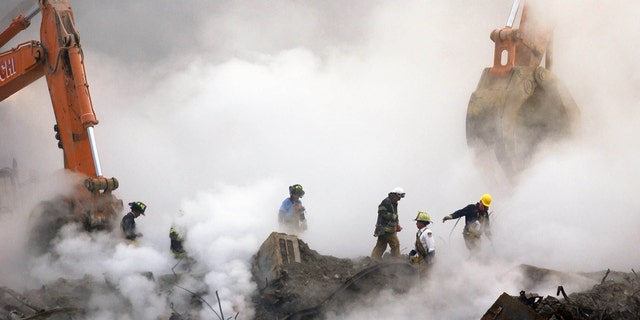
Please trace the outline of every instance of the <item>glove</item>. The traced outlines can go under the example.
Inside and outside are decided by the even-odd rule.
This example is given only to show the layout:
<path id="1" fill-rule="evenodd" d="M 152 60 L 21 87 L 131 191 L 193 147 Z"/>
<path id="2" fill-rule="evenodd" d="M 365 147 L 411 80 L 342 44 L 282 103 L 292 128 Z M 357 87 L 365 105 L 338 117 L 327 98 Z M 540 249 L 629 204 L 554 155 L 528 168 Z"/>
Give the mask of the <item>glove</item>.
<path id="1" fill-rule="evenodd" d="M 416 255 L 417 252 L 415 250 L 411 250 L 409 253 L 409 255 L 410 257 Z"/>
<path id="2" fill-rule="evenodd" d="M 402 231 L 403 228 L 399 225 L 396 227 L 396 232 L 398 232 Z"/>
<path id="3" fill-rule="evenodd" d="M 378 237 L 379 235 L 383 235 L 385 233 L 383 228 L 382 225 L 376 224 L 373 235 L 374 237 Z"/>
<path id="4" fill-rule="evenodd" d="M 444 217 L 443 218 L 442 222 L 444 223 L 445 221 L 453 219 L 451 216 L 452 215 L 448 215 Z"/>

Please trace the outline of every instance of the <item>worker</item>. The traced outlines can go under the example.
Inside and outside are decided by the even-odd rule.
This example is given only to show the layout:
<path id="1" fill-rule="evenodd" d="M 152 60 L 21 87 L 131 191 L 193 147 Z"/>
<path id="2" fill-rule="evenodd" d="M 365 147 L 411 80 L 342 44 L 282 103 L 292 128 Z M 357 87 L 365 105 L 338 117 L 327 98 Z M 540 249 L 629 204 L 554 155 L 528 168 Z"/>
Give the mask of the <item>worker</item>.
<path id="1" fill-rule="evenodd" d="M 382 200 L 378 207 L 378 215 L 374 235 L 377 239 L 376 244 L 372 251 L 371 256 L 372 260 L 377 261 L 381 260 L 384 252 L 386 251 L 387 245 L 389 245 L 392 257 L 400 257 L 400 245 L 397 233 L 403 230 L 399 223 L 397 207 L 400 200 L 405 197 L 405 191 L 400 187 L 396 187 L 390 192 L 386 198 Z"/>
<path id="2" fill-rule="evenodd" d="M 130 208 L 130 212 L 123 217 L 121 221 L 121 228 L 125 238 L 129 240 L 135 240 L 139 237 L 142 237 L 142 233 L 138 232 L 137 233 L 135 219 L 141 215 L 145 215 L 145 211 L 147 207 L 145 204 L 139 201 L 129 203 Z"/>
<path id="3" fill-rule="evenodd" d="M 483 194 L 478 202 L 474 204 L 470 204 L 463 208 L 447 216 L 443 217 L 443 223 L 448 220 L 454 219 L 458 219 L 464 216 L 465 218 L 465 226 L 463 230 L 463 236 L 466 246 L 472 253 L 477 252 L 480 247 L 482 233 L 490 240 L 492 235 L 488 210 L 492 202 L 492 198 L 490 194 Z"/>
<path id="4" fill-rule="evenodd" d="M 307 223 L 305 215 L 306 214 L 306 210 L 302 203 L 301 199 L 305 194 L 305 192 L 300 184 L 296 184 L 289 186 L 289 198 L 284 199 L 279 209 L 278 220 L 281 227 L 286 233 L 297 234 L 306 230 L 307 228 Z"/>
<path id="5" fill-rule="evenodd" d="M 417 216 L 414 220 L 416 221 L 416 226 L 418 229 L 416 236 L 415 248 L 409 253 L 411 263 L 419 265 L 418 266 L 420 278 L 424 278 L 428 269 L 434 260 L 435 254 L 435 240 L 433 236 L 432 230 L 430 230 L 428 226 L 431 222 L 430 216 L 427 212 L 419 211 Z"/>
<path id="6" fill-rule="evenodd" d="M 178 232 L 175 226 L 171 226 L 169 232 L 170 244 L 170 248 L 173 254 L 176 259 L 181 259 L 185 257 L 186 256 L 186 252 L 183 247 L 183 243 L 184 239 L 182 235 Z"/>

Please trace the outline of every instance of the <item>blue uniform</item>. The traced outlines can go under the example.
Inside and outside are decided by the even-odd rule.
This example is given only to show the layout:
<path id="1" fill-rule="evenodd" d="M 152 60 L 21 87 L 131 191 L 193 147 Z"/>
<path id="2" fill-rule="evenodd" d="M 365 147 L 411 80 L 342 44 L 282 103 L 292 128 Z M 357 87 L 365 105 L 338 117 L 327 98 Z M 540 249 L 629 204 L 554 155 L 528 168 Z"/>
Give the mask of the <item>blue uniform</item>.
<path id="1" fill-rule="evenodd" d="M 301 229 L 300 223 L 306 223 L 305 213 L 305 209 L 300 199 L 294 201 L 290 198 L 286 198 L 282 203 L 279 210 L 278 219 L 279 223 L 286 228 L 291 229 L 290 231 L 297 231 Z"/>

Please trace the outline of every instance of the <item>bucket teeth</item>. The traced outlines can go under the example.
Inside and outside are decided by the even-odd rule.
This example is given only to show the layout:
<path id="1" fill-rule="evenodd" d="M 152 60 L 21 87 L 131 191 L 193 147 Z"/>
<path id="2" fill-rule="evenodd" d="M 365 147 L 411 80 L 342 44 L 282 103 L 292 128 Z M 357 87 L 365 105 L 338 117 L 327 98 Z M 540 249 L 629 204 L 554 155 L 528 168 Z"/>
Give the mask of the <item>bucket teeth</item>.
<path id="1" fill-rule="evenodd" d="M 468 145 L 478 153 L 483 153 L 495 158 L 498 165 L 507 176 L 515 176 L 528 167 L 530 160 L 543 142 L 556 141 L 572 136 L 577 130 L 579 119 L 579 110 L 568 91 L 552 73 L 542 67 L 514 67 L 505 75 L 491 73 L 491 68 L 485 69 L 476 90 L 471 96 L 467 111 L 466 130 Z"/>

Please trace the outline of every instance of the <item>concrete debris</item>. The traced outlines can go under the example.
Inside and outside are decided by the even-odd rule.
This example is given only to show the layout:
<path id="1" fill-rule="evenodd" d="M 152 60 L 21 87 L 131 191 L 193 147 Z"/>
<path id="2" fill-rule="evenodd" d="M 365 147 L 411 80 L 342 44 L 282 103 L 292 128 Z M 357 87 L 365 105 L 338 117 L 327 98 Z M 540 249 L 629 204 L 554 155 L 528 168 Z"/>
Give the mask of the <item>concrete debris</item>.
<path id="1" fill-rule="evenodd" d="M 408 258 L 397 260 L 387 256 L 381 263 L 373 263 L 368 256 L 357 259 L 341 259 L 330 256 L 324 256 L 313 250 L 303 241 L 294 236 L 278 233 L 272 233 L 254 257 L 253 268 L 254 281 L 259 284 L 259 293 L 254 300 L 256 307 L 256 319 L 322 319 L 329 313 L 334 319 L 351 306 L 360 303 L 359 299 L 371 292 L 386 288 L 400 294 L 406 292 L 413 282 L 418 281 L 417 271 L 407 263 Z M 296 257 L 289 260 L 285 257 Z"/>
<path id="2" fill-rule="evenodd" d="M 367 257 L 347 259 L 321 255 L 295 236 L 279 233 L 272 233 L 252 259 L 253 280 L 258 284 L 258 292 L 252 297 L 255 311 L 255 319 L 286 319 L 290 320 L 340 318 L 356 305 L 360 307 L 366 306 L 371 295 L 375 295 L 383 288 L 399 295 L 407 293 L 414 283 L 419 283 L 418 271 L 407 263 L 408 257 L 404 256 L 399 260 L 386 255 L 381 262 L 373 262 Z M 481 320 L 499 320 L 514 319 L 527 320 L 640 319 L 640 287 L 637 274 L 611 271 L 593 273 L 571 274 L 522 264 L 516 271 L 524 275 L 523 290 L 514 295 L 503 293 L 485 313 Z M 9 288 L 0 287 L 0 320 L 17 319 L 85 319 L 96 312 L 95 301 L 90 300 L 98 295 L 109 304 L 100 306 L 124 317 L 135 313 L 130 300 L 122 295 L 116 286 L 102 279 L 87 276 L 81 279 L 60 279 L 37 289 L 19 293 Z M 204 301 L 202 297 L 213 295 L 206 286 L 186 288 L 180 285 L 186 277 L 193 284 L 204 283 L 205 273 L 196 273 L 187 268 L 185 272 L 155 277 L 150 273 L 140 275 L 155 284 L 158 297 L 166 299 L 169 310 L 163 319 L 182 320 L 198 320 L 203 309 L 212 314 L 218 308 L 213 301 Z M 555 296 L 542 297 L 533 292 L 526 292 L 541 283 L 564 283 L 578 279 L 592 288 L 588 291 L 566 294 L 560 285 Z M 238 317 L 238 313 L 231 315 L 225 314 L 225 319 Z"/>
<path id="3" fill-rule="evenodd" d="M 633 270 L 628 274 L 616 272 L 607 280 L 612 271 L 608 270 L 599 284 L 594 285 L 592 289 L 584 292 L 574 293 L 567 295 L 562 286 L 558 287 L 556 296 L 562 295 L 562 298 L 548 296 L 544 298 L 535 294 L 528 294 L 521 290 L 520 296 L 509 296 L 504 292 L 495 302 L 480 320 L 504 320 L 508 319 L 531 320 L 588 320 L 592 319 L 609 320 L 625 320 L 640 319 L 640 287 L 637 276 Z M 537 274 L 543 274 L 552 270 L 539 268 Z M 594 279 L 600 275 L 597 273 L 583 275 Z M 525 269 L 534 271 L 535 267 L 526 265 Z"/>

